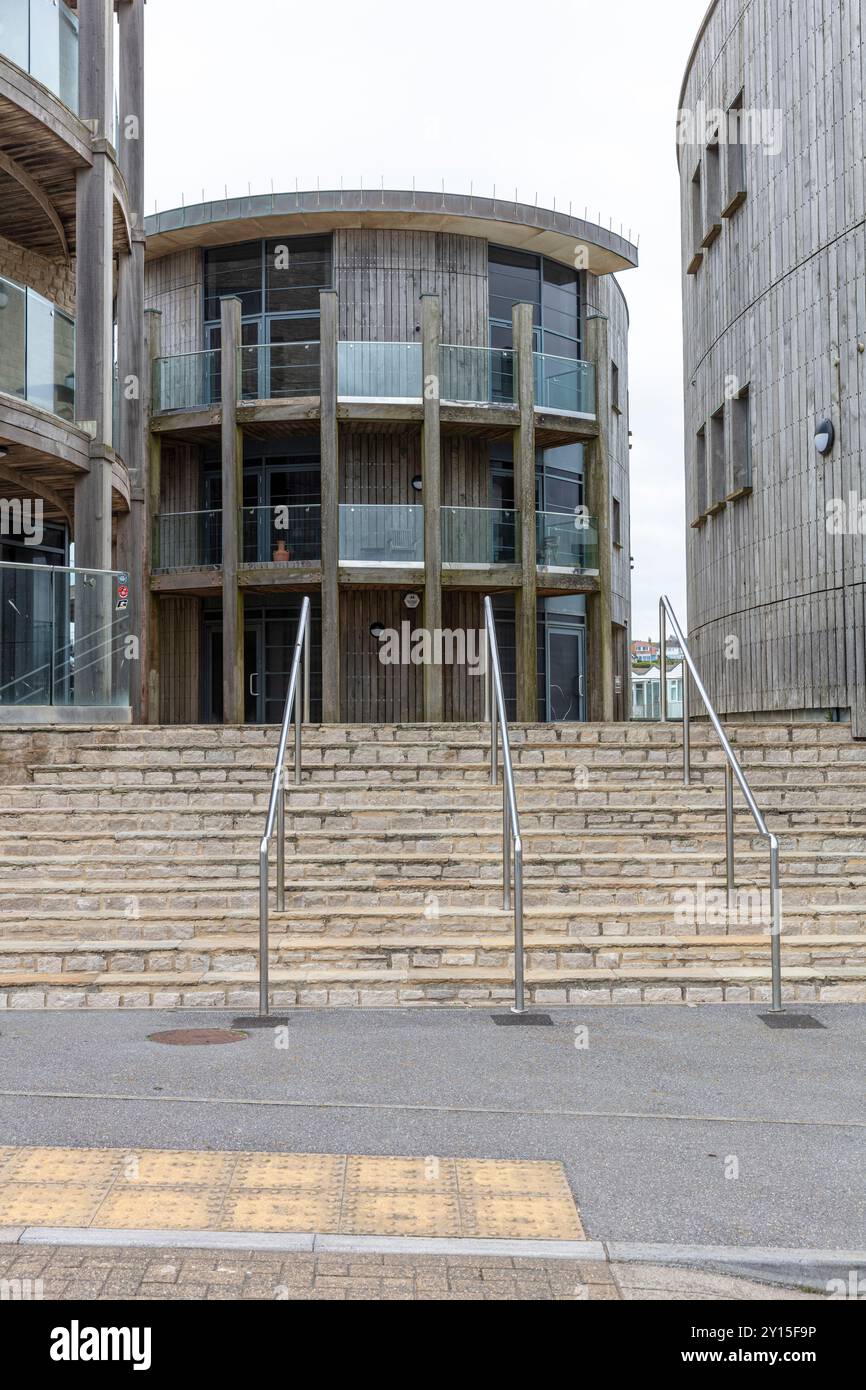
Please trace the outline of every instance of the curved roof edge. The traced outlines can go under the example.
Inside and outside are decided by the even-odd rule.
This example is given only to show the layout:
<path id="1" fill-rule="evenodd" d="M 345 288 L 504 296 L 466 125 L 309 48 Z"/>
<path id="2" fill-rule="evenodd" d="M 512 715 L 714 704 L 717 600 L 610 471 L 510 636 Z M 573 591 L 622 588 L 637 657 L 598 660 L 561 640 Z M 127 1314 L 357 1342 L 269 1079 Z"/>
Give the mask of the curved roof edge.
<path id="1" fill-rule="evenodd" d="M 219 200 L 157 213 L 145 219 L 148 258 L 154 259 L 183 250 L 273 235 L 321 231 L 344 227 L 401 228 L 468 234 L 547 256 L 573 267 L 576 245 L 587 246 L 587 268 L 598 276 L 638 266 L 637 247 L 611 230 L 563 213 L 507 200 L 459 194 L 388 190 L 318 190 L 309 192 L 269 194 Z"/>

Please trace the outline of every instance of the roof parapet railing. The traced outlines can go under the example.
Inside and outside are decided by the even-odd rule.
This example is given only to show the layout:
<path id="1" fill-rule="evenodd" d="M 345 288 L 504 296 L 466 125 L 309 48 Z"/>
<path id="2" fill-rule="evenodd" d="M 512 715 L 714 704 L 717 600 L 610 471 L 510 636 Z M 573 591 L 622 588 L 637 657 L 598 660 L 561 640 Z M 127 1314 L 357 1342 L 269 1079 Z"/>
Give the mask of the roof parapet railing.
<path id="1" fill-rule="evenodd" d="M 523 911 L 523 851 L 516 797 L 512 756 L 509 737 L 500 659 L 491 598 L 485 595 L 484 605 L 488 666 L 489 715 L 491 728 L 491 784 L 496 787 L 498 779 L 498 746 L 501 733 L 503 773 L 503 910 L 514 912 L 514 1002 L 510 1012 L 526 1016 Z"/>
<path id="2" fill-rule="evenodd" d="M 302 726 L 305 712 L 309 718 L 310 620 L 310 598 L 304 596 L 292 656 L 289 681 L 271 787 L 266 823 L 259 851 L 259 1013 L 257 1023 L 270 1023 L 268 978 L 269 970 L 269 856 L 270 842 L 276 829 L 276 905 L 278 913 L 285 909 L 285 793 L 284 770 L 289 731 L 294 714 L 294 783 L 299 786 L 302 775 Z M 304 669 L 303 684 L 301 674 L 302 662 Z"/>
<path id="3" fill-rule="evenodd" d="M 669 620 L 689 672 L 725 755 L 726 875 L 729 913 L 735 904 L 734 808 L 733 801 L 734 780 L 739 785 L 760 836 L 768 842 L 770 864 L 772 1013 L 783 1013 L 781 986 L 781 896 L 779 866 L 779 846 L 777 838 L 768 828 L 743 770 L 711 702 L 693 657 L 668 597 L 663 595 L 660 600 L 660 721 L 668 721 L 667 663 L 667 624 Z M 687 788 L 691 782 L 690 718 L 688 674 L 683 674 L 683 783 Z"/>

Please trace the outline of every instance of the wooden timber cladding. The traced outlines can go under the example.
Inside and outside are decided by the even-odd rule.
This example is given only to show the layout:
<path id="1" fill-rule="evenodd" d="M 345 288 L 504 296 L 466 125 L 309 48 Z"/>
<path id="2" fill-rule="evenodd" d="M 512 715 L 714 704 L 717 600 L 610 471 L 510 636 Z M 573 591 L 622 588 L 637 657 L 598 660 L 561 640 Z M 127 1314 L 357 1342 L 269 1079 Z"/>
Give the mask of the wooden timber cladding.
<path id="1" fill-rule="evenodd" d="M 443 344 L 485 346 L 488 340 L 487 243 L 479 238 L 427 232 L 363 230 L 337 230 L 333 240 L 334 283 L 339 297 L 339 335 L 342 340 L 421 341 L 421 295 L 438 294 L 441 303 Z"/>
<path id="2" fill-rule="evenodd" d="M 739 96 L 758 133 L 742 145 L 743 187 L 738 198 L 723 156 L 721 215 L 707 209 L 706 187 L 699 215 L 692 194 L 696 165 L 706 166 L 706 147 L 688 143 L 679 149 L 682 204 L 689 628 L 710 693 L 722 713 L 753 714 L 851 711 L 854 733 L 866 736 L 863 535 L 828 532 L 827 506 L 866 496 L 866 269 L 862 5 L 827 0 L 717 0 L 696 43 L 679 104 L 684 111 L 729 109 Z M 746 452 L 735 435 L 735 394 L 748 387 L 752 490 L 743 487 Z M 838 438 L 825 460 L 814 448 L 815 425 L 828 416 Z M 722 228 L 710 245 L 698 246 L 711 220 Z M 704 429 L 705 472 L 698 484 L 700 429 Z M 725 434 L 715 434 L 721 410 Z"/>

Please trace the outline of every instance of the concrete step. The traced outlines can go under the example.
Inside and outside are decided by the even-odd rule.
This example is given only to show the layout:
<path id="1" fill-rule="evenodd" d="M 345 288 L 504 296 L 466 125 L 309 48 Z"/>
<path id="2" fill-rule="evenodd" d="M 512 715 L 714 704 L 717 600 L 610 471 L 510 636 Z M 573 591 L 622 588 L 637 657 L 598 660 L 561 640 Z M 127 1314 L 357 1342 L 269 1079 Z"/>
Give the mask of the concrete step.
<path id="1" fill-rule="evenodd" d="M 182 1008 L 254 1010 L 259 1005 L 256 972 L 196 968 L 189 971 L 35 973 L 27 970 L 4 972 L 0 978 L 0 1008 Z M 271 1008 L 341 1006 L 382 1007 L 507 1005 L 513 997 L 512 973 L 508 966 L 461 967 L 443 965 L 437 968 L 376 970 L 321 966 L 273 969 L 270 976 Z M 679 967 L 551 970 L 534 967 L 527 979 L 527 1003 L 536 1006 L 728 1002 L 769 1003 L 770 975 L 768 966 L 716 964 Z M 785 1002 L 863 1002 L 866 998 L 866 966 L 788 966 L 781 971 Z"/>
<path id="2" fill-rule="evenodd" d="M 234 856 L 256 863 L 264 820 L 241 816 L 239 825 L 219 826 L 193 815 L 158 816 L 159 828 L 127 824 L 138 817 L 69 816 L 35 817 L 35 825 L 22 824 L 25 815 L 9 816 L 6 829 L 0 812 L 0 844 L 4 857 L 38 863 L 61 852 L 84 862 L 91 856 L 145 855 L 158 873 L 172 859 L 183 855 L 205 863 Z M 498 814 L 492 826 L 473 821 L 433 826 L 426 817 L 421 827 L 396 829 L 387 823 L 372 827 L 291 829 L 286 834 L 287 858 L 336 854 L 353 862 L 359 855 L 382 854 L 397 864 L 411 854 L 455 856 L 479 853 L 501 855 L 502 833 Z M 715 861 L 726 852 L 723 822 L 717 817 L 710 822 L 613 826 L 606 824 L 566 829 L 535 828 L 526 820 L 521 826 L 527 864 L 535 856 L 571 851 L 588 872 L 592 860 L 602 854 L 621 855 L 626 865 L 642 853 L 692 856 L 702 852 Z M 860 872 L 866 851 L 866 826 L 824 826 L 821 817 L 819 826 L 776 827 L 784 857 L 822 855 L 832 864 L 837 854 L 845 861 L 846 871 Z M 747 816 L 736 823 L 736 856 L 752 853 L 767 861 L 767 847 Z"/>
<path id="3" fill-rule="evenodd" d="M 161 939 L 137 945 L 123 939 L 97 939 L 71 942 L 62 938 L 0 942 L 0 989 L 5 975 L 111 974 L 121 975 L 186 973 L 196 970 L 229 973 L 256 972 L 258 956 L 257 934 Z M 513 936 L 490 931 L 474 939 L 430 931 L 423 937 L 401 936 L 394 932 L 346 937 L 307 935 L 271 939 L 268 959 L 272 968 L 332 969 L 383 971 L 513 968 Z M 683 968 L 766 967 L 770 941 L 766 934 L 628 937 L 573 937 L 533 930 L 524 939 L 528 972 L 551 971 Z M 784 938 L 783 965 L 828 969 L 866 966 L 866 938 L 841 935 Z"/>
<path id="4" fill-rule="evenodd" d="M 211 882 L 217 870 L 221 879 L 249 883 L 257 882 L 258 855 L 249 848 L 239 850 L 214 847 L 213 854 L 184 854 L 175 846 L 170 856 L 154 855 L 149 840 L 136 849 L 130 841 L 121 841 L 112 853 L 88 845 L 86 854 L 72 853 L 0 854 L 0 888 L 19 890 L 103 891 L 103 886 L 145 874 L 151 887 L 179 882 L 188 888 L 201 879 Z M 351 874 L 370 879 L 437 879 L 444 881 L 498 879 L 502 873 L 501 840 L 490 837 L 493 846 L 481 851 L 402 850 L 399 856 L 364 852 L 307 852 L 303 837 L 296 837 L 286 858 L 292 881 L 326 881 Z M 692 882 L 700 878 L 725 878 L 724 846 L 721 842 L 711 851 L 683 850 L 677 853 L 631 852 L 608 853 L 593 846 L 585 852 L 549 852 L 534 848 L 524 863 L 524 877 L 552 882 L 558 879 L 581 886 L 610 881 Z M 782 861 L 786 884 L 796 878 L 821 887 L 855 876 L 866 877 L 866 853 L 854 856 L 840 851 L 788 850 L 783 846 Z M 767 849 L 743 849 L 738 843 L 736 861 L 740 881 L 760 881 L 767 871 Z"/>
<path id="5" fill-rule="evenodd" d="M 143 753 L 139 762 L 33 765 L 15 791 L 37 788 L 123 790 L 147 787 L 159 790 L 269 790 L 273 773 L 273 760 L 246 761 L 234 760 L 155 763 Z M 489 758 L 387 763 L 362 758 L 319 765 L 311 758 L 303 761 L 302 786 L 337 788 L 444 786 L 490 786 Z M 555 786 L 585 791 L 682 788 L 681 765 L 660 766 L 654 763 L 631 764 L 620 761 L 596 766 L 578 758 L 539 753 L 537 758 L 518 752 L 515 762 L 515 780 L 518 786 Z M 753 791 L 823 791 L 840 788 L 866 802 L 866 761 L 863 766 L 771 765 L 746 766 Z M 694 769 L 693 786 L 723 792 L 725 768 L 721 765 Z M 292 763 L 290 759 L 286 776 L 292 790 Z"/>
<path id="6" fill-rule="evenodd" d="M 151 908 L 130 893 L 119 908 L 89 908 L 83 912 L 55 902 L 51 913 L 0 911 L 0 940 L 63 938 L 69 940 L 99 940 L 116 936 L 129 941 L 231 934 L 257 928 L 257 907 L 185 907 L 183 912 Z M 525 904 L 526 929 L 603 936 L 691 935 L 722 930 L 765 930 L 769 924 L 768 906 L 764 900 L 739 898 L 733 913 L 728 913 L 722 893 L 715 900 L 697 895 L 673 908 L 664 904 L 585 904 L 578 898 Z M 469 906 L 429 901 L 420 911 L 416 904 L 317 903 L 308 907 L 295 905 L 280 913 L 270 910 L 271 929 L 274 934 L 321 933 L 341 936 L 396 930 L 421 937 L 432 929 L 451 932 L 470 939 L 492 929 L 511 931 L 512 915 L 499 905 Z M 783 932 L 786 936 L 839 934 L 866 935 L 866 907 L 808 902 L 788 905 L 783 892 Z"/>
<path id="7" fill-rule="evenodd" d="M 217 877 L 191 883 L 185 878 L 155 881 L 141 876 L 144 866 L 139 864 L 138 876 L 101 880 L 72 879 L 62 886 L 42 878 L 15 888 L 0 884 L 0 924 L 11 915 L 46 915 L 55 910 L 74 913 L 84 921 L 90 913 L 173 912 L 179 918 L 196 911 L 258 910 L 258 879 L 248 874 L 244 879 Z M 446 907 L 462 910 L 468 915 L 481 908 L 497 908 L 502 902 L 501 872 L 478 878 L 404 877 L 363 878 L 347 874 L 301 880 L 289 868 L 285 902 L 288 910 L 387 908 L 413 909 L 427 917 Z M 718 912 L 726 889 L 723 876 L 709 878 L 689 876 L 660 882 L 646 882 L 640 879 L 525 877 L 524 901 L 527 906 L 558 908 L 562 904 L 629 910 L 636 907 L 652 907 L 676 917 L 685 912 Z M 801 877 L 784 873 L 783 896 L 785 912 L 812 906 L 836 906 L 841 910 L 866 911 L 866 877 L 834 878 Z M 743 911 L 765 917 L 769 914 L 766 865 L 762 875 L 741 873 L 737 881 Z"/>

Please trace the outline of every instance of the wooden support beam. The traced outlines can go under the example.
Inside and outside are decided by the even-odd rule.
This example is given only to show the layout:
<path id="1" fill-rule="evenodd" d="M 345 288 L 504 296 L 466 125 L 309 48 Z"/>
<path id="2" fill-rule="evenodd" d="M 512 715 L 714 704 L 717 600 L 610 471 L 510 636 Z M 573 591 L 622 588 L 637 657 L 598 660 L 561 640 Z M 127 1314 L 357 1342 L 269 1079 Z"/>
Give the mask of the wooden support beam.
<path id="1" fill-rule="evenodd" d="M 517 717 L 519 722 L 535 722 L 538 716 L 537 606 L 535 414 L 533 339 L 533 309 L 531 304 L 515 304 L 512 311 L 513 343 L 517 366 L 519 422 L 513 437 L 514 481 L 515 504 L 520 518 L 520 536 L 521 586 L 516 596 L 515 607 L 517 660 Z"/>
<path id="2" fill-rule="evenodd" d="M 324 723 L 338 723 L 341 717 L 340 700 L 340 610 L 339 585 L 339 447 L 337 413 L 337 390 L 338 297 L 335 291 L 328 290 L 320 292 L 321 494 L 321 556 L 322 578 L 321 593 L 322 615 L 322 717 Z"/>
<path id="3" fill-rule="evenodd" d="M 614 665 L 611 591 L 612 587 L 611 487 L 609 446 L 611 413 L 609 332 L 607 318 L 596 317 L 589 320 L 586 327 L 588 359 L 595 364 L 598 433 L 594 442 L 585 445 L 585 483 L 587 506 L 598 521 L 599 591 L 587 601 L 590 654 L 590 718 L 610 723 L 614 717 Z"/>
<path id="4" fill-rule="evenodd" d="M 421 302 L 423 403 L 422 450 L 422 484 L 425 577 L 424 600 L 424 626 L 431 635 L 443 629 L 442 573 L 441 568 L 441 444 L 440 421 L 441 373 L 440 354 L 441 332 L 441 304 L 436 294 L 422 294 Z M 424 719 L 430 723 L 440 723 L 444 717 L 444 687 L 442 666 L 430 661 L 424 666 Z"/>
<path id="5" fill-rule="evenodd" d="M 54 205 L 42 187 L 27 172 L 19 163 L 0 150 L 0 169 L 21 186 L 42 210 L 57 235 L 62 255 L 67 262 L 71 260 L 66 234 L 60 217 Z"/>
<path id="6" fill-rule="evenodd" d="M 60 512 L 72 527 L 73 515 L 65 499 L 56 492 L 49 486 L 35 479 L 32 474 L 23 473 L 4 461 L 0 466 L 0 480 L 12 483 L 26 494 L 28 493 L 48 503 Z"/>
<path id="7" fill-rule="evenodd" d="M 237 404 L 239 392 L 239 351 L 241 344 L 242 305 L 237 297 L 228 297 L 221 300 L 222 472 L 223 612 L 223 707 L 225 724 L 240 724 L 244 723 L 244 608 L 243 593 L 238 584 L 238 572 L 241 554 L 243 482 L 243 436 L 237 424 Z"/>

